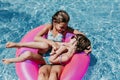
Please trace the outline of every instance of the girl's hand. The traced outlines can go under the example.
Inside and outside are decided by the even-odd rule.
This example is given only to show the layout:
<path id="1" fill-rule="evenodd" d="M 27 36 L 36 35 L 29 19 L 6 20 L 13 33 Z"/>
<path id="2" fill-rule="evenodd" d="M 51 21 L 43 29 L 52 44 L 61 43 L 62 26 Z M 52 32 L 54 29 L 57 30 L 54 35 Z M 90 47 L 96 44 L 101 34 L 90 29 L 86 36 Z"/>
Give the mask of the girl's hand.
<path id="1" fill-rule="evenodd" d="M 57 43 L 53 41 L 49 41 L 49 43 L 53 50 L 57 50 L 58 48 L 58 44 Z"/>
<path id="2" fill-rule="evenodd" d="M 52 51 L 51 51 L 50 55 L 54 55 L 56 53 L 54 49 L 52 47 Z"/>
<path id="3" fill-rule="evenodd" d="M 87 55 L 89 55 L 92 51 L 92 49 L 90 45 L 87 50 L 86 48 L 84 51 L 86 54 Z"/>

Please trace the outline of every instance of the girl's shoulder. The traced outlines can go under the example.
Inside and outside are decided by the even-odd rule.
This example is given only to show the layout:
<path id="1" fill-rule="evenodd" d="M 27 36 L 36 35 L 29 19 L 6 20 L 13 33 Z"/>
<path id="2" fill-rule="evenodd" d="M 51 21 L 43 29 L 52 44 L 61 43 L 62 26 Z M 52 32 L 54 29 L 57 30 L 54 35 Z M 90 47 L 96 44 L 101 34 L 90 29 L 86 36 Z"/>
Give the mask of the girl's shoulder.
<path id="1" fill-rule="evenodd" d="M 65 31 L 68 33 L 73 33 L 74 31 L 74 29 L 68 26 L 67 30 Z"/>
<path id="2" fill-rule="evenodd" d="M 51 30 L 52 29 L 52 25 L 50 24 L 45 24 L 45 28 L 48 28 L 46 29 Z"/>
<path id="3" fill-rule="evenodd" d="M 84 36 L 84 33 L 83 33 L 78 30 L 71 27 L 68 27 L 67 32 L 75 34 L 83 34 Z"/>

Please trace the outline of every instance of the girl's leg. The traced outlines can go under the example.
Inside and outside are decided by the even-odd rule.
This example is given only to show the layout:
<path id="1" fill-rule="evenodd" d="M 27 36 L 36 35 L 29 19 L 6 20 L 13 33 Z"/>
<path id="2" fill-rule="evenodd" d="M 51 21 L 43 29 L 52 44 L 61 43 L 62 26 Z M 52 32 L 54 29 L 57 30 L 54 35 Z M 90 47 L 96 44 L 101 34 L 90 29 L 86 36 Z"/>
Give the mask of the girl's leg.
<path id="1" fill-rule="evenodd" d="M 45 62 L 41 55 L 37 54 L 35 54 L 29 51 L 26 51 L 19 56 L 15 58 L 5 59 L 1 60 L 4 61 L 2 62 L 6 64 L 13 63 L 22 62 L 26 60 L 30 60 L 39 61 L 43 63 L 45 63 Z"/>
<path id="2" fill-rule="evenodd" d="M 59 80 L 61 74 L 63 69 L 63 66 L 61 65 L 53 65 L 51 69 L 49 80 Z"/>
<path id="3" fill-rule="evenodd" d="M 44 65 L 40 67 L 39 70 L 38 76 L 38 80 L 48 80 L 50 74 L 51 66 L 52 65 Z M 54 79 L 53 78 L 53 80 L 54 80 Z"/>
<path id="4" fill-rule="evenodd" d="M 6 48 L 12 48 L 16 47 L 14 48 L 25 47 L 33 48 L 44 49 L 48 49 L 49 47 L 49 45 L 47 43 L 43 42 L 25 42 L 17 43 L 13 42 L 9 42 L 6 44 Z"/>

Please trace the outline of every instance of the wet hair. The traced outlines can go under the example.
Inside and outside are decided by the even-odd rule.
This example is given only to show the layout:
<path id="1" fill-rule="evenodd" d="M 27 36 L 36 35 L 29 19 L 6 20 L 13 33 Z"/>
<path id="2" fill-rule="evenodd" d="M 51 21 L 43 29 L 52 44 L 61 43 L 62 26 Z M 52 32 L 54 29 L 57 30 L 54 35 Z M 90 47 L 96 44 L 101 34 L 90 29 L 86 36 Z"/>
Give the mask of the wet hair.
<path id="1" fill-rule="evenodd" d="M 67 12 L 63 10 L 59 10 L 61 11 L 57 11 L 52 17 L 52 25 L 53 23 L 53 22 L 58 23 L 64 22 L 67 23 L 69 22 L 70 18 Z"/>
<path id="2" fill-rule="evenodd" d="M 81 34 L 77 34 L 75 35 L 76 37 L 77 42 L 76 47 L 77 47 L 76 50 L 77 52 L 81 52 L 85 50 L 86 48 L 87 50 L 87 47 L 91 46 L 91 43 L 89 39 L 85 36 Z"/>

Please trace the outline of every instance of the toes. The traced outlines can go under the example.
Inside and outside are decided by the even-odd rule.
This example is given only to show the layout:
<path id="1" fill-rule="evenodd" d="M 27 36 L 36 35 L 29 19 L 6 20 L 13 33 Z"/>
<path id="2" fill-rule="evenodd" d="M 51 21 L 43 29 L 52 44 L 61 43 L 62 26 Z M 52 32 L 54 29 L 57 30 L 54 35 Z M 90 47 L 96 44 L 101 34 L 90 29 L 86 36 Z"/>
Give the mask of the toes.
<path id="1" fill-rule="evenodd" d="M 1 61 L 5 64 L 9 64 L 9 62 L 5 59 L 4 59 Z"/>

